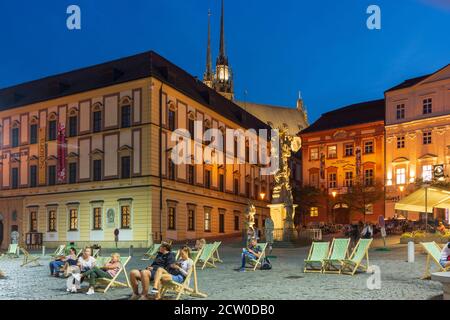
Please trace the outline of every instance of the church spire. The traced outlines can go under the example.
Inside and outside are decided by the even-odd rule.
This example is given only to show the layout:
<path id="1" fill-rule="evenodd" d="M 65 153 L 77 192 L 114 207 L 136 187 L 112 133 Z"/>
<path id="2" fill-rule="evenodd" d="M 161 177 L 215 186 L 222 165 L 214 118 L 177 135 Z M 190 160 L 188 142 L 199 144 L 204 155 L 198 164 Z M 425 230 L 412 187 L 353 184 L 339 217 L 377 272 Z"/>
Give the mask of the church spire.
<path id="1" fill-rule="evenodd" d="M 208 38 L 207 43 L 206 64 L 206 70 L 204 74 L 203 81 L 207 86 L 212 87 L 213 83 L 212 61 L 211 48 L 211 22 L 210 20 L 211 12 L 212 11 L 208 10 Z"/>
<path id="2" fill-rule="evenodd" d="M 216 61 L 216 71 L 214 79 L 213 88 L 219 93 L 231 100 L 234 100 L 234 96 L 233 79 L 231 69 L 229 65 L 225 50 L 224 11 L 224 0 L 222 0 L 221 17 L 220 37 L 220 41 L 219 54 Z"/>
<path id="3" fill-rule="evenodd" d="M 220 36 L 220 40 L 219 55 L 217 60 L 217 64 L 220 65 L 228 65 L 227 56 L 226 58 L 225 48 L 224 19 L 224 0 L 222 0 L 221 15 L 221 19 Z"/>

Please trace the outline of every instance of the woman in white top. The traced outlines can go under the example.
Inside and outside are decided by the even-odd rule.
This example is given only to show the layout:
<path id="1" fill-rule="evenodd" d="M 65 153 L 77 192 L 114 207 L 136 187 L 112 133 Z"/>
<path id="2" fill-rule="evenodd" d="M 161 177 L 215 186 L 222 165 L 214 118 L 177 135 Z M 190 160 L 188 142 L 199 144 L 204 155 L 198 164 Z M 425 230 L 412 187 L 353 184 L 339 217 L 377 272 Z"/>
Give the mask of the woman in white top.
<path id="1" fill-rule="evenodd" d="M 82 280 L 84 273 L 95 267 L 96 263 L 96 259 L 92 255 L 92 250 L 90 247 L 86 247 L 83 251 L 81 256 L 78 258 L 77 265 L 78 268 L 72 270 L 71 275 L 67 281 L 67 291 L 71 291 L 72 293 L 76 293 L 79 288 L 80 290 L 80 284 Z M 81 276 L 80 274 L 81 271 Z"/>
<path id="2" fill-rule="evenodd" d="M 169 267 L 169 271 L 163 268 L 158 268 L 157 273 L 156 271 L 154 282 L 154 287 L 151 292 L 155 294 L 155 300 L 161 299 L 160 292 L 161 287 L 160 285 L 161 281 L 171 281 L 171 280 L 180 284 L 184 282 L 190 271 L 193 266 L 193 261 L 190 257 L 191 250 L 188 246 L 184 246 L 180 251 L 180 259 L 174 264 Z"/>

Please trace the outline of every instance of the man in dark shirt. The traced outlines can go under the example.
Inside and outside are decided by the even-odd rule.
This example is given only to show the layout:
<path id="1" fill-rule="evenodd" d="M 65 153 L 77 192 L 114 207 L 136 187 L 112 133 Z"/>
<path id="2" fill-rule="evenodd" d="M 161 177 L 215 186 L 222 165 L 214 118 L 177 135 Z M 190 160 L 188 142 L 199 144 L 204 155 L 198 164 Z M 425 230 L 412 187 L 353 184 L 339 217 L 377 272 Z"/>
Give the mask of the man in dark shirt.
<path id="1" fill-rule="evenodd" d="M 241 272 L 245 272 L 245 267 L 247 260 L 254 260 L 259 259 L 262 253 L 261 248 L 258 246 L 256 238 L 252 238 L 249 243 L 248 247 L 243 249 L 243 251 L 241 255 L 241 268 L 238 270 Z"/>
<path id="2" fill-rule="evenodd" d="M 135 269 L 130 272 L 130 280 L 133 292 L 131 300 L 148 300 L 148 293 L 151 279 L 152 281 L 155 275 L 158 268 L 163 268 L 170 272 L 171 265 L 175 263 L 175 255 L 171 251 L 171 245 L 167 243 L 163 242 L 161 245 L 158 253 L 152 264 L 144 270 L 139 270 Z M 139 281 L 143 282 L 142 283 L 142 292 L 143 293 L 139 294 Z"/>

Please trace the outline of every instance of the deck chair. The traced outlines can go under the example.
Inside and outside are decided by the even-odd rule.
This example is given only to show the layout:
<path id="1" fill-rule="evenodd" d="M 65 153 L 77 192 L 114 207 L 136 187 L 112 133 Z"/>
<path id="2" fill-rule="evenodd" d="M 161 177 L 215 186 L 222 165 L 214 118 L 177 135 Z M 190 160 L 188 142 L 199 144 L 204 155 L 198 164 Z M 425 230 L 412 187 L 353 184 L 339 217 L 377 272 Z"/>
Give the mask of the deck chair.
<path id="1" fill-rule="evenodd" d="M 360 239 L 354 249 L 349 259 L 342 260 L 341 274 L 347 274 L 354 275 L 360 267 L 363 271 L 367 271 L 369 266 L 369 258 L 368 251 L 373 239 Z M 367 265 L 363 265 L 362 262 L 365 257 Z"/>
<path id="2" fill-rule="evenodd" d="M 95 259 L 99 258 L 100 253 L 100 249 L 93 249 L 92 254 L 92 255 Z"/>
<path id="3" fill-rule="evenodd" d="M 127 265 L 131 259 L 131 257 L 121 257 L 120 259 L 121 265 L 119 270 L 115 276 L 111 279 L 105 278 L 98 278 L 97 280 L 98 284 L 102 284 L 103 282 L 107 286 L 103 289 L 98 289 L 98 291 L 105 293 L 112 287 L 122 287 L 126 288 L 127 287 L 131 287 L 126 268 Z M 107 263 L 110 258 L 111 257 L 99 257 L 97 260 L 97 266 L 102 266 L 106 263 Z M 126 283 L 120 282 L 117 280 L 121 273 L 124 273 L 126 279 Z"/>
<path id="4" fill-rule="evenodd" d="M 8 252 L 7 250 L 6 255 L 9 258 L 17 258 L 19 257 L 18 252 L 19 254 L 19 248 L 18 244 L 10 244 L 8 248 Z"/>
<path id="5" fill-rule="evenodd" d="M 216 244 L 205 244 L 202 249 L 199 257 L 197 263 L 200 264 L 202 270 L 207 266 L 214 268 L 216 268 L 215 262 L 213 258 L 214 249 L 216 248 Z"/>
<path id="6" fill-rule="evenodd" d="M 193 261 L 193 265 L 191 269 L 185 279 L 183 283 L 178 283 L 174 281 L 165 281 L 161 283 L 161 298 L 165 297 L 168 292 L 176 294 L 175 300 L 179 300 L 182 295 L 193 295 L 201 297 L 206 297 L 206 295 L 199 293 L 197 288 L 196 265 L 202 253 L 202 249 L 198 251 L 191 252 L 191 258 Z M 194 289 L 190 288 L 190 282 L 193 275 L 194 277 Z"/>
<path id="7" fill-rule="evenodd" d="M 220 258 L 219 252 L 218 250 L 222 242 L 218 241 L 220 242 L 214 242 L 215 247 L 216 246 L 213 252 L 213 258 L 214 262 L 223 263 L 223 262 Z"/>
<path id="8" fill-rule="evenodd" d="M 252 265 L 252 270 L 255 271 L 256 271 L 257 267 L 261 264 L 262 260 L 265 256 L 265 251 L 267 247 L 268 244 L 266 243 L 258 243 L 257 246 L 258 247 L 261 249 L 261 255 L 256 259 L 246 259 L 248 263 Z"/>
<path id="9" fill-rule="evenodd" d="M 149 249 L 144 255 L 141 259 L 143 261 L 147 261 L 155 258 L 160 248 L 161 244 L 153 244 Z"/>
<path id="10" fill-rule="evenodd" d="M 53 259 L 63 256 L 65 256 L 66 251 L 65 248 L 66 250 L 66 245 L 59 245 L 58 248 L 56 248 L 55 252 L 50 255 Z"/>
<path id="11" fill-rule="evenodd" d="M 22 265 L 20 266 L 22 267 L 31 263 L 34 263 L 36 267 L 41 265 L 39 261 L 40 257 L 32 256 L 25 248 L 21 247 L 20 248 L 24 256 Z"/>
<path id="12" fill-rule="evenodd" d="M 323 271 L 324 260 L 328 257 L 330 242 L 313 242 L 310 249 L 307 259 L 304 260 L 305 265 L 304 268 L 304 273 L 310 273 L 317 272 L 322 273 Z"/>
<path id="13" fill-rule="evenodd" d="M 441 253 L 442 248 L 435 242 L 430 242 L 422 243 L 421 241 L 420 245 L 421 244 L 427 253 L 427 257 L 425 270 L 423 275 L 421 279 L 423 280 L 432 278 L 431 277 L 431 271 L 430 273 L 431 265 L 431 261 L 434 261 L 435 265 L 438 266 L 440 272 L 445 272 L 450 271 L 450 267 L 444 268 L 446 267 L 442 267 L 440 263 Z"/>
<path id="14" fill-rule="evenodd" d="M 330 252 L 327 258 L 323 260 L 323 273 L 340 273 L 342 266 L 342 261 L 348 258 L 348 254 L 350 239 L 333 239 L 330 250 Z"/>

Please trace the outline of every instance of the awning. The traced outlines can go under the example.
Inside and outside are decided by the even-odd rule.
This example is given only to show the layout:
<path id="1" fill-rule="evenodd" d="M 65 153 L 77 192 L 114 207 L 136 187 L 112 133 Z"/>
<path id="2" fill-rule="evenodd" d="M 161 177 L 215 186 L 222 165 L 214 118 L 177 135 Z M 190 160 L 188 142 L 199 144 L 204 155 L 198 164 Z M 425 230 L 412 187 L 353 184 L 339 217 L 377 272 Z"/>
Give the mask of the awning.
<path id="1" fill-rule="evenodd" d="M 410 211 L 421 212 L 425 212 L 432 213 L 434 208 L 450 209 L 450 191 L 445 190 L 433 187 L 429 187 L 427 190 L 427 203 L 425 206 L 425 195 L 426 189 L 422 188 L 407 196 L 394 205 L 396 210 Z"/>

